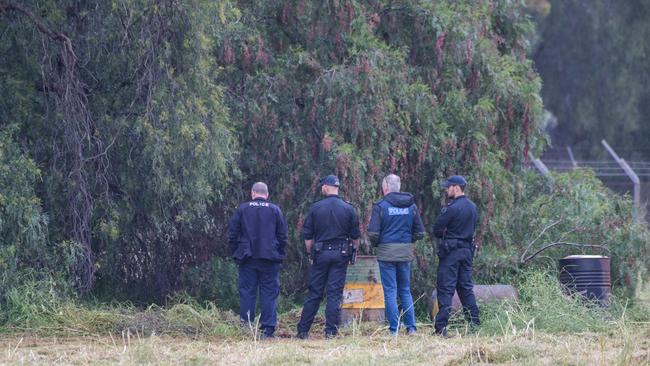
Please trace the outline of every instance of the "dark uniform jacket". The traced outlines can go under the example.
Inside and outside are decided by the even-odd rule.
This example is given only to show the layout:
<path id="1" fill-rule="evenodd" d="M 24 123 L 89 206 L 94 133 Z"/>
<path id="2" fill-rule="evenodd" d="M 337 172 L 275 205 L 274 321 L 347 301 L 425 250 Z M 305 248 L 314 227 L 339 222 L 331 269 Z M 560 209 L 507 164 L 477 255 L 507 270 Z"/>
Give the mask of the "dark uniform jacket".
<path id="1" fill-rule="evenodd" d="M 332 243 L 341 243 L 348 239 L 355 240 L 360 237 L 359 222 L 358 216 L 354 207 L 348 202 L 337 195 L 329 195 L 324 198 L 312 204 L 305 219 L 303 227 L 303 238 L 306 240 L 314 240 L 315 242 Z"/>
<path id="2" fill-rule="evenodd" d="M 280 262 L 284 259 L 287 242 L 287 226 L 283 214 L 278 206 L 261 198 L 257 198 L 253 201 L 242 203 L 236 210 L 229 223 L 229 242 L 233 260 L 241 262 L 248 258 L 263 259 L 276 262 Z"/>
<path id="3" fill-rule="evenodd" d="M 378 245 L 376 252 L 378 260 L 385 261 L 394 261 L 401 262 L 413 260 L 414 256 L 412 243 L 424 237 L 425 230 L 420 216 L 412 195 L 405 192 L 391 192 L 373 206 L 370 222 L 368 228 L 368 234 L 371 241 L 374 245 Z"/>
<path id="4" fill-rule="evenodd" d="M 470 199 L 465 196 L 461 196 L 450 201 L 437 218 L 433 226 L 434 237 L 448 239 L 455 239 L 472 242 L 478 218 L 478 212 L 475 204 Z"/>

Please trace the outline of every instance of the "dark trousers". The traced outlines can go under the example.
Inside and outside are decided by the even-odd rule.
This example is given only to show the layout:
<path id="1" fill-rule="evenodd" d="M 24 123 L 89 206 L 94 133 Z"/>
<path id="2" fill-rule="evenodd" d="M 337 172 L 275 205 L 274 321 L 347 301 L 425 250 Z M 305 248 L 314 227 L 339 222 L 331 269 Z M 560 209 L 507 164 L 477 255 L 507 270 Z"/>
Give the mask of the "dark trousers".
<path id="1" fill-rule="evenodd" d="M 256 321 L 255 316 L 256 300 L 258 289 L 260 293 L 260 328 L 267 334 L 273 334 L 277 321 L 277 317 L 276 300 L 279 294 L 280 283 L 279 278 L 279 263 L 260 259 L 249 259 L 239 265 L 239 285 L 240 307 L 240 319 L 243 324 L 255 324 Z"/>
<path id="2" fill-rule="evenodd" d="M 342 301 L 342 294 L 345 282 L 346 273 L 349 257 L 343 257 L 340 251 L 336 250 L 326 250 L 317 254 L 310 269 L 309 280 L 309 292 L 307 300 L 305 301 L 300 320 L 297 327 L 299 333 L 308 333 L 325 292 L 327 296 L 327 300 L 325 312 L 326 319 L 325 334 L 337 335 L 338 331 L 338 327 L 340 320 L 340 312 Z"/>
<path id="3" fill-rule="evenodd" d="M 466 316 L 473 325 L 480 325 L 479 310 L 475 298 L 473 290 L 472 271 L 473 252 L 467 248 L 456 248 L 440 259 L 437 274 L 437 295 L 439 310 L 435 318 L 435 330 L 439 332 L 447 326 L 452 306 L 452 299 L 455 291 L 457 291 Z"/>

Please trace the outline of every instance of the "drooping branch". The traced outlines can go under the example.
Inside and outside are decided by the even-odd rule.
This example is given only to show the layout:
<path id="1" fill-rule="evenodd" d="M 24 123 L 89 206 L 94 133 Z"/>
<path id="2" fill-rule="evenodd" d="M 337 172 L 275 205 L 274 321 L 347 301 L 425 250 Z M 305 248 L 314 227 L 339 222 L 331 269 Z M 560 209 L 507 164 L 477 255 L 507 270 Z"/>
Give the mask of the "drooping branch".
<path id="1" fill-rule="evenodd" d="M 557 220 L 544 227 L 536 237 L 530 242 L 528 244 L 525 249 L 522 253 L 520 259 L 520 264 L 524 265 L 528 262 L 533 259 L 543 251 L 556 246 L 570 246 L 574 247 L 597 248 L 606 249 L 604 250 L 609 251 L 609 249 L 602 245 L 588 244 L 574 243 L 565 241 L 566 236 L 574 230 L 572 230 L 563 234 L 560 239 L 554 242 L 543 245 L 540 249 L 536 251 L 531 255 L 527 256 L 528 253 L 536 242 L 550 229 L 561 223 L 564 220 L 561 218 Z"/>
<path id="2" fill-rule="evenodd" d="M 80 78 L 76 55 L 70 38 L 61 32 L 53 29 L 26 7 L 16 3 L 0 0 L 0 14 L 12 11 L 19 13 L 26 17 L 40 33 L 61 46 L 60 57 L 62 68 L 53 67 L 47 63 L 43 65 L 45 70 L 43 88 L 45 92 L 52 91 L 56 104 L 63 112 L 62 124 L 65 160 L 62 168 L 68 172 L 67 179 L 70 186 L 68 202 L 72 226 L 70 230 L 73 238 L 81 246 L 81 252 L 74 269 L 74 283 L 79 293 L 86 294 L 93 288 L 95 267 L 91 243 L 92 239 L 91 222 L 94 208 L 93 179 L 101 180 L 102 175 L 106 174 L 108 162 L 105 154 L 97 153 L 104 151 L 101 140 L 97 135 L 95 125 L 88 107 L 88 99 L 85 89 L 85 85 Z M 85 158 L 88 154 L 92 158 Z"/>
<path id="3" fill-rule="evenodd" d="M 524 264 L 531 260 L 543 251 L 552 247 L 563 245 L 566 246 L 578 247 L 589 248 L 598 248 L 603 249 L 609 252 L 609 250 L 606 246 L 593 244 L 587 244 L 575 243 L 565 242 L 559 241 L 561 242 L 555 242 L 547 244 L 526 258 L 522 258 L 521 263 Z"/>
<path id="4" fill-rule="evenodd" d="M 524 259 L 527 253 L 538 239 L 542 237 L 545 232 L 555 226 L 562 222 L 562 219 L 558 219 L 552 223 L 542 229 L 540 233 L 530 242 L 529 243 L 523 252 L 520 258 L 520 263 L 525 263 Z"/>
<path id="5" fill-rule="evenodd" d="M 0 13 L 4 12 L 15 11 L 21 13 L 27 17 L 34 25 L 40 32 L 46 35 L 53 40 L 62 42 L 67 43 L 71 45 L 70 39 L 62 33 L 57 31 L 53 30 L 48 26 L 41 20 L 30 10 L 26 8 L 19 4 L 14 3 L 5 1 L 0 1 Z"/>

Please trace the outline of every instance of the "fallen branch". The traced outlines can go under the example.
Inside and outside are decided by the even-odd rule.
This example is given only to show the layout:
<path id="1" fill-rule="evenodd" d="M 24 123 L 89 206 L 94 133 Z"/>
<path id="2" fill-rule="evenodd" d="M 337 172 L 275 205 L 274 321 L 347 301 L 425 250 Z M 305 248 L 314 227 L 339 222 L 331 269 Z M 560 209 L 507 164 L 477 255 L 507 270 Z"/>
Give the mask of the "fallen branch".
<path id="1" fill-rule="evenodd" d="M 558 219 L 552 223 L 542 229 L 542 230 L 527 246 L 520 258 L 520 263 L 525 263 L 524 259 L 526 254 L 531 248 L 538 239 L 549 229 L 553 227 L 562 222 L 562 219 Z"/>
<path id="2" fill-rule="evenodd" d="M 606 246 L 593 244 L 585 244 L 565 242 L 554 242 L 544 246 L 528 257 L 524 258 L 522 257 L 521 263 L 524 264 L 534 258 L 543 251 L 552 247 L 561 245 L 579 247 L 587 247 L 605 249 L 609 254 L 610 250 Z"/>

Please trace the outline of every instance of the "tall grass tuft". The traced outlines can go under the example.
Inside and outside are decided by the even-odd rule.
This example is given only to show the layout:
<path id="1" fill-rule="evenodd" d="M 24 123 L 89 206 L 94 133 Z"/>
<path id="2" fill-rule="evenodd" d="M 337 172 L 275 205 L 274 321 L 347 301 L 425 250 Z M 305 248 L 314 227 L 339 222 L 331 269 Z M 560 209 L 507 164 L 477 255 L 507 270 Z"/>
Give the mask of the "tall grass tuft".
<path id="1" fill-rule="evenodd" d="M 481 306 L 482 324 L 479 331 L 486 335 L 500 335 L 504 336 L 525 333 L 533 334 L 537 331 L 548 333 L 571 333 L 594 332 L 598 333 L 621 330 L 635 322 L 641 321 L 650 315 L 650 311 L 640 305 L 633 305 L 628 301 L 613 297 L 610 308 L 604 308 L 577 295 L 569 295 L 563 292 L 560 284 L 556 277 L 547 272 L 529 271 L 523 274 L 518 288 L 520 296 L 518 300 L 484 304 Z"/>

